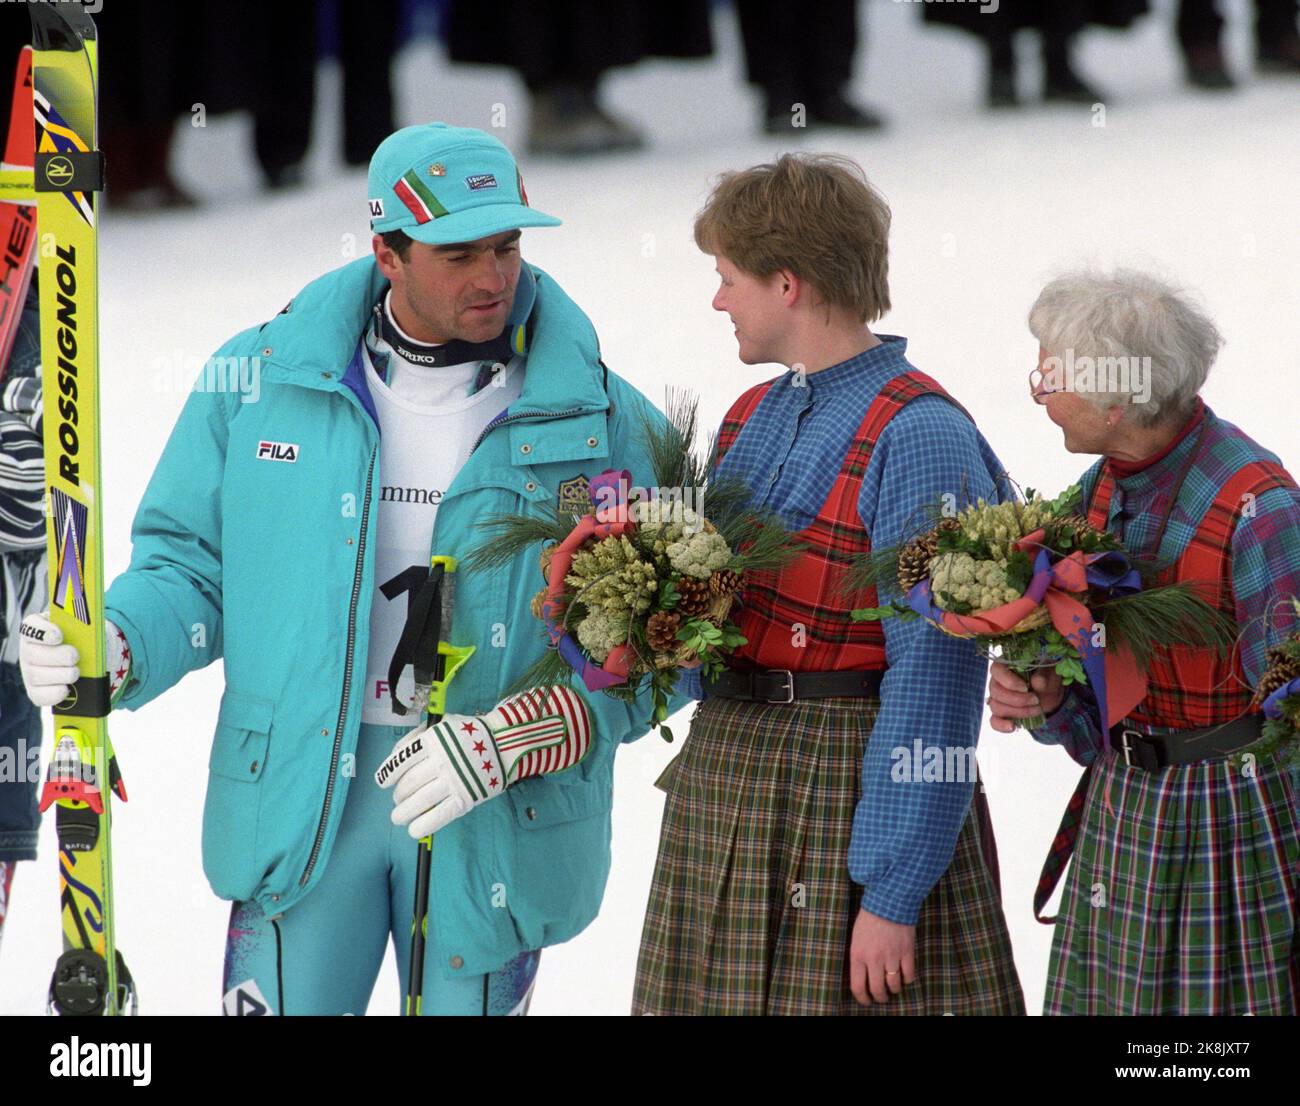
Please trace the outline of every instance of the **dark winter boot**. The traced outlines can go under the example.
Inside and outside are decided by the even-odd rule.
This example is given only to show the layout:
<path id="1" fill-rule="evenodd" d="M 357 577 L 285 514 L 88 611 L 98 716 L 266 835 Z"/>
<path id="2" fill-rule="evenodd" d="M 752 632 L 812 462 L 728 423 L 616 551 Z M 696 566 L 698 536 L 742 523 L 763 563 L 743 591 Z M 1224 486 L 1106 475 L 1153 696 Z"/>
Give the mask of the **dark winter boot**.
<path id="1" fill-rule="evenodd" d="M 1195 87 L 1208 90 L 1222 90 L 1234 88 L 1234 82 L 1228 72 L 1222 51 L 1217 43 L 1210 43 L 1187 48 L 1185 55 L 1185 66 L 1188 82 Z"/>
<path id="2" fill-rule="evenodd" d="M 986 103 L 990 109 L 1017 108 L 1020 103 L 1016 87 L 1016 73 L 1014 51 L 1009 41 L 990 48 L 988 82 Z"/>
<path id="3" fill-rule="evenodd" d="M 1044 43 L 1045 61 L 1045 80 L 1043 97 L 1045 101 L 1078 104 L 1092 104 L 1104 100 L 1103 95 L 1084 81 L 1077 73 L 1070 62 L 1068 43 L 1066 39 L 1049 39 Z"/>

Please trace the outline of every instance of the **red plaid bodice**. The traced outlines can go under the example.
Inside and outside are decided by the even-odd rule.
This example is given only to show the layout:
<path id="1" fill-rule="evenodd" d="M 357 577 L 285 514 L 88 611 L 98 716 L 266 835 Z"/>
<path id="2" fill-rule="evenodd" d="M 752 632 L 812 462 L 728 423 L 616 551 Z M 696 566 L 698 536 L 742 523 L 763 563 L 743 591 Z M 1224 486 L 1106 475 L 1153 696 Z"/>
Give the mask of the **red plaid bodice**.
<path id="1" fill-rule="evenodd" d="M 1242 668 L 1239 649 L 1226 658 L 1205 647 L 1177 646 L 1159 652 L 1148 668 L 1148 696 L 1127 716 L 1130 720 L 1159 729 L 1186 730 L 1203 728 L 1229 722 L 1249 711 L 1252 692 Z M 1257 459 L 1241 467 L 1221 486 L 1179 559 L 1160 574 L 1157 583 L 1194 582 L 1204 599 L 1219 608 L 1235 626 L 1236 616 L 1232 576 L 1232 537 L 1245 504 L 1268 489 L 1294 486 L 1286 470 L 1274 463 Z M 1090 499 L 1088 518 L 1096 527 L 1105 528 L 1116 481 L 1105 466 Z"/>
<path id="2" fill-rule="evenodd" d="M 910 401 L 925 394 L 938 394 L 961 408 L 929 375 L 913 371 L 898 375 L 885 384 L 869 406 L 842 461 L 834 483 L 813 522 L 797 536 L 809 546 L 794 562 L 776 572 L 749 572 L 732 617 L 748 641 L 733 653 L 730 667 L 788 669 L 794 671 L 831 671 L 882 670 L 886 667 L 884 636 L 880 622 L 854 622 L 848 613 L 854 608 L 879 604 L 874 586 L 849 595 L 844 590 L 843 573 L 860 557 L 871 552 L 870 539 L 857 510 L 862 480 L 879 436 L 892 417 Z M 718 460 L 723 457 L 775 381 L 771 379 L 744 392 L 726 413 L 718 435 Z"/>

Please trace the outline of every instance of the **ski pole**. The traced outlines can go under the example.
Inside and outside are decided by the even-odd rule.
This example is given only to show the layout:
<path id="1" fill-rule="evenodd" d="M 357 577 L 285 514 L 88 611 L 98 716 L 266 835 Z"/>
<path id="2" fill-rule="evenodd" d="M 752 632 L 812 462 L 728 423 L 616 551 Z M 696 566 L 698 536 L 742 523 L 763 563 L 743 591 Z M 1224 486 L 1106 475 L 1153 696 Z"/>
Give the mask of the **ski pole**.
<path id="1" fill-rule="evenodd" d="M 450 680 L 475 650 L 475 646 L 454 646 L 440 639 L 450 627 L 454 598 L 454 575 L 457 565 L 455 557 L 436 555 L 431 558 L 430 574 L 413 601 L 393 665 L 403 664 L 408 655 L 414 668 L 417 701 L 427 700 L 428 726 L 440 721 L 446 711 L 446 690 Z M 432 849 L 432 834 L 420 840 L 418 847 L 405 1016 L 419 1016 L 421 1012 L 424 967 L 426 950 Z M 397 674 L 390 670 L 390 686 L 395 687 Z"/>

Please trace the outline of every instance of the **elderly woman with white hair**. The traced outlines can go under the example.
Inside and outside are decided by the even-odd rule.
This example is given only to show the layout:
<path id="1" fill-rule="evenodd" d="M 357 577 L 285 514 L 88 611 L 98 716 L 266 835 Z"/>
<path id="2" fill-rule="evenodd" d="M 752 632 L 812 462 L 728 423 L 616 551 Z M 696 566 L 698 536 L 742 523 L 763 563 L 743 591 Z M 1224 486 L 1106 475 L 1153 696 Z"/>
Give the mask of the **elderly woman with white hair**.
<path id="1" fill-rule="evenodd" d="M 1030 330 L 1040 343 L 1039 366 L 1031 375 L 1032 395 L 1063 432 L 1067 450 L 1102 456 L 1081 478 L 1087 518 L 1118 535 L 1137 557 L 1159 564 L 1161 581 L 1194 581 L 1239 629 L 1241 646 L 1229 657 L 1186 645 L 1159 652 L 1148 669 L 1148 695 L 1121 723 L 1104 733 L 1088 691 L 1063 686 L 1054 671 L 1036 672 L 1027 686 L 1003 665 L 993 665 L 989 696 L 993 729 L 1010 733 L 1016 720 L 1046 713 L 1035 739 L 1060 745 L 1087 769 L 1066 813 L 1034 900 L 1039 916 L 1074 848 L 1056 927 L 1044 1013 L 1089 1015 L 1296 1014 L 1300 978 L 1296 918 L 1300 894 L 1300 834 L 1294 783 L 1275 754 L 1232 756 L 1259 738 L 1261 715 L 1251 699 L 1269 640 L 1282 633 L 1275 600 L 1300 593 L 1300 489 L 1276 456 L 1209 409 L 1197 396 L 1223 340 L 1215 326 L 1181 291 L 1150 275 L 1122 270 L 1112 274 L 1076 273 L 1054 280 L 1042 290 L 1029 315 Z"/>

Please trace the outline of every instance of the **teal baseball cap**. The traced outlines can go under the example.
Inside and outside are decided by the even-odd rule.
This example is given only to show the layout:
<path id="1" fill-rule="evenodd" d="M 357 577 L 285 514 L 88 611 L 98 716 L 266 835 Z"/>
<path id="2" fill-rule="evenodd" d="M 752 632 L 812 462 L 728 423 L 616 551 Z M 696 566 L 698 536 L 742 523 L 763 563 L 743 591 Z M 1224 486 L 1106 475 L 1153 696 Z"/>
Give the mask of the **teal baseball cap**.
<path id="1" fill-rule="evenodd" d="M 399 229 L 419 243 L 434 244 L 468 242 L 517 228 L 561 225 L 561 220 L 530 207 L 517 163 L 504 144 L 484 131 L 436 122 L 402 128 L 385 139 L 376 150 L 369 164 L 368 189 L 371 229 L 375 234 Z"/>

